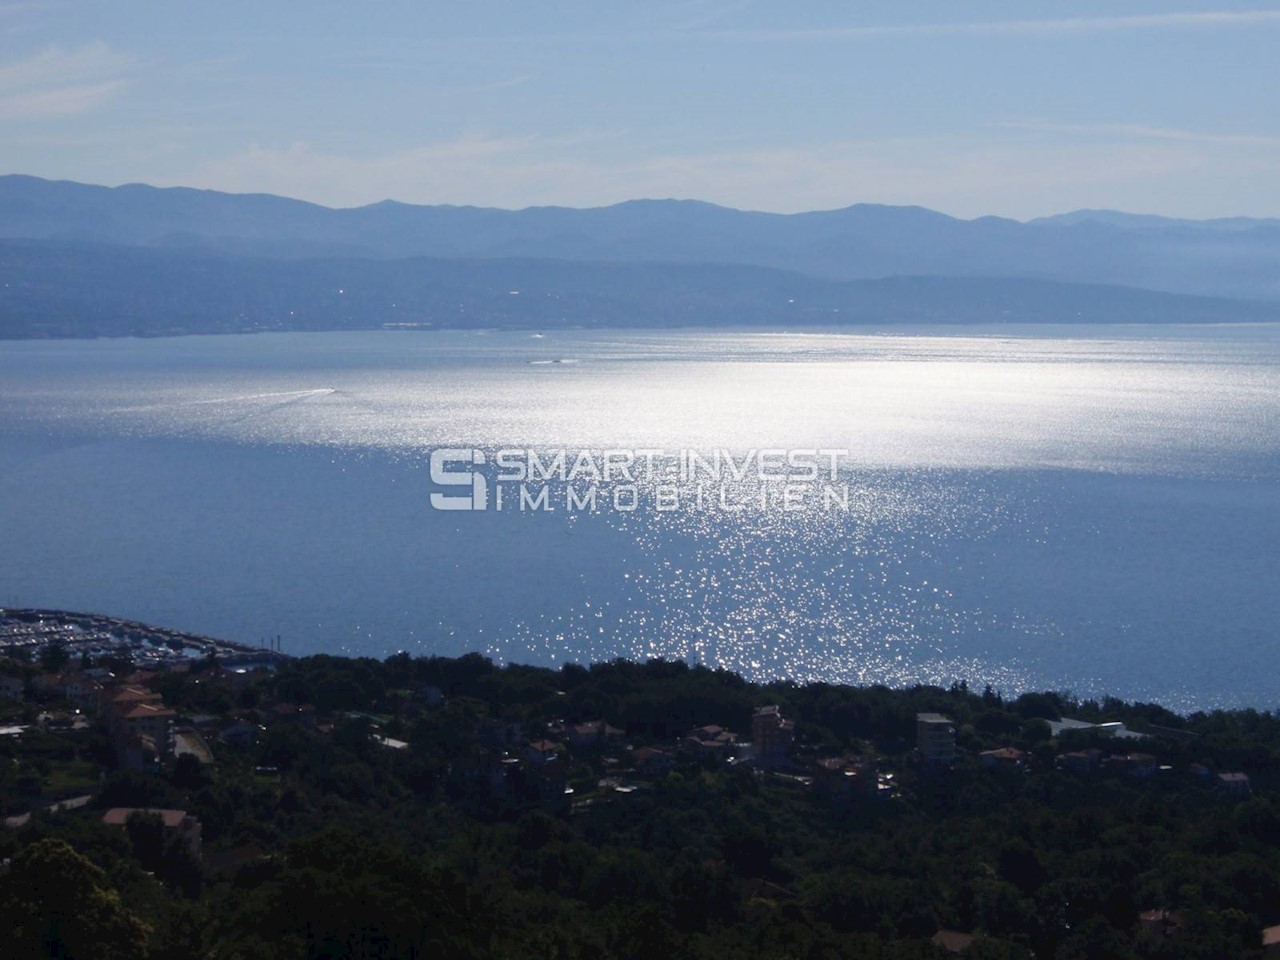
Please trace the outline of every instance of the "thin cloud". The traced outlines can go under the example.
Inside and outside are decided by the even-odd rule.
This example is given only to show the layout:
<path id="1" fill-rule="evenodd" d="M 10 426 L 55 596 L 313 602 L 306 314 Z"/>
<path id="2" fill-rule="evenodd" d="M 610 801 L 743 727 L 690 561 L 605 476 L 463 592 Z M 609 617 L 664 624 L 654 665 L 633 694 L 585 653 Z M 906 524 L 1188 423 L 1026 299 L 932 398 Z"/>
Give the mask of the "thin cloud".
<path id="1" fill-rule="evenodd" d="M 1163 140 L 1210 144 L 1280 146 L 1280 136 L 1249 134 L 1216 133 L 1130 123 L 1114 124 L 1067 124 L 1038 121 L 1011 121 L 994 124 L 999 128 L 1035 132 L 1114 136 L 1137 139 Z"/>
<path id="2" fill-rule="evenodd" d="M 727 39 L 759 41 L 821 41 L 871 39 L 883 37 L 922 35 L 1009 35 L 1014 36 L 1080 34 L 1146 29 L 1226 27 L 1280 23 L 1280 10 L 1252 10 L 1248 11 L 1211 11 L 1122 16 L 952 23 L 912 24 L 885 26 L 845 27 L 793 30 L 723 31 L 714 35 Z"/>
<path id="3" fill-rule="evenodd" d="M 74 115 L 96 108 L 107 100 L 125 84 L 124 74 L 131 62 L 129 58 L 115 52 L 104 43 L 96 42 L 74 49 L 52 46 L 22 60 L 0 65 L 0 119 L 11 120 L 36 119 Z"/>
<path id="4" fill-rule="evenodd" d="M 285 149 L 253 148 L 233 156 L 206 162 L 173 182 L 239 192 L 274 192 L 339 206 L 353 206 L 389 197 L 413 202 L 515 207 L 534 205 L 597 206 L 637 197 L 690 197 L 737 207 L 758 207 L 761 196 L 771 198 L 766 208 L 778 212 L 833 208 L 856 202 L 919 204 L 966 217 L 992 213 L 1022 217 L 1080 207 L 1131 207 L 1136 203 L 1185 215 L 1211 215 L 1238 205 L 1233 192 L 1257 158 L 1224 155 L 1216 159 L 1219 196 L 1187 190 L 1205 168 L 1205 150 L 1233 151 L 1228 147 L 1169 141 L 992 144 L 988 139 L 883 139 L 764 150 L 731 149 L 695 154 L 672 152 L 646 156 L 625 155 L 613 149 L 600 152 L 536 137 L 472 138 L 368 156 L 339 155 L 301 143 Z M 1192 195 L 1204 202 L 1198 207 L 1184 203 Z M 1183 206 L 1167 204 L 1168 198 L 1181 198 Z"/>
<path id="5" fill-rule="evenodd" d="M 123 81 L 111 81 L 103 83 L 67 86 L 52 89 L 32 91 L 9 96 L 0 96 L 0 119 L 10 120 L 33 119 L 67 116 L 83 113 L 102 104 L 123 85 Z"/>

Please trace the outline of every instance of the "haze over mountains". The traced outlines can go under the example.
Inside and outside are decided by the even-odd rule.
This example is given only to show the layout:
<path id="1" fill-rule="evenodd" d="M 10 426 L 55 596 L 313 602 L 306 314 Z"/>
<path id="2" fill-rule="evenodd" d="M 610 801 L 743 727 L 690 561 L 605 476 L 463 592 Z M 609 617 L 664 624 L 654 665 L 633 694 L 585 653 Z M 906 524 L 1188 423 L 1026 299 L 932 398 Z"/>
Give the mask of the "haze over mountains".
<path id="1" fill-rule="evenodd" d="M 858 205 L 839 210 L 786 215 L 740 211 L 693 201 L 634 201 L 597 209 L 533 208 L 517 211 L 385 202 L 355 209 L 334 209 L 280 197 L 134 185 L 112 188 L 5 175 L 0 186 L 0 337 L 61 336 L 279 329 L 375 328 L 386 325 L 489 326 L 1016 322 L 1194 322 L 1280 320 L 1280 220 L 1185 221 L 1104 211 L 1081 211 L 1024 223 L 993 217 L 964 221 L 918 207 Z"/>

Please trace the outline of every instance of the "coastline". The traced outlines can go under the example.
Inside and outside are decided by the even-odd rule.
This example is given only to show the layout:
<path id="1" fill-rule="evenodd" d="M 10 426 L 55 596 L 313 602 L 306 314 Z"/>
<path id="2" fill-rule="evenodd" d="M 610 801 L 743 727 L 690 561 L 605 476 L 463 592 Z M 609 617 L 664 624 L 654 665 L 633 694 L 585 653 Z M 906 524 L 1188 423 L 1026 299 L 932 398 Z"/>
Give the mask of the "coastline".
<path id="1" fill-rule="evenodd" d="M 173 665 L 212 655 L 228 665 L 289 660 L 291 656 L 275 649 L 219 639 L 133 620 L 101 614 L 39 608 L 0 607 L 0 648 L 28 648 L 34 651 L 54 639 L 62 639 L 70 655 L 112 653 L 124 645 L 140 664 Z"/>

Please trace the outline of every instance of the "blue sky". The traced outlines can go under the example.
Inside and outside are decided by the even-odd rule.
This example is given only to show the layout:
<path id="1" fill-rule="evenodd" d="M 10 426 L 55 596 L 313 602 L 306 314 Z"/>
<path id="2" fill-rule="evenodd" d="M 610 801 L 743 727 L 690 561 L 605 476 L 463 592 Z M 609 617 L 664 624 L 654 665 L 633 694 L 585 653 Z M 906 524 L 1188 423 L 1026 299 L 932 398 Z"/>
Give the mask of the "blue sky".
<path id="1" fill-rule="evenodd" d="M 385 199 L 514 207 L 548 204 L 595 206 L 637 197 L 695 198 L 738 207 L 789 212 L 868 202 L 919 204 L 967 218 L 991 213 L 1023 219 L 1087 206 L 1182 216 L 1280 216 L 1280 3 L 972 2 L 660 2 L 397 2 L 183 2 L 0 0 L 0 170 L 110 184 L 136 181 L 289 195 L 341 207 Z"/>

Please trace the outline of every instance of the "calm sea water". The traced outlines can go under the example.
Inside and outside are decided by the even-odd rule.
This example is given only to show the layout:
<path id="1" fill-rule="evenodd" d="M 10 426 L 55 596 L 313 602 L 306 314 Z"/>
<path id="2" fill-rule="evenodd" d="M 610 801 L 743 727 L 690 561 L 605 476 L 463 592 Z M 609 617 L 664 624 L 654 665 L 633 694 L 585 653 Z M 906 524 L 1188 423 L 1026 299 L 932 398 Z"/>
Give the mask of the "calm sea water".
<path id="1" fill-rule="evenodd" d="M 1169 328 L 1112 327 L 819 333 L 699 332 L 444 333 L 406 332 L 0 344 L 0 604 L 101 611 L 248 642 L 282 633 L 287 651 L 368 654 L 484 651 L 500 659 L 551 664 L 609 657 L 678 656 L 765 677 L 889 683 L 990 683 L 1007 691 L 1046 687 L 1158 700 L 1183 708 L 1280 702 L 1276 662 L 1280 600 L 1280 331 L 1273 327 Z M 444 445 L 539 448 L 846 448 L 850 510 L 551 513 L 439 513 L 428 508 L 427 450 Z"/>

